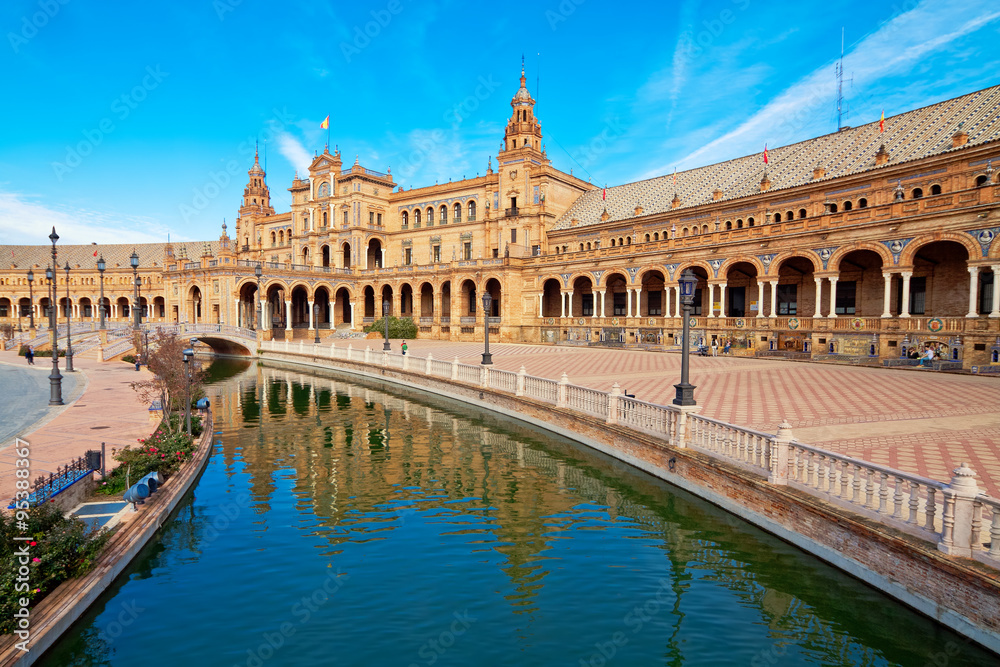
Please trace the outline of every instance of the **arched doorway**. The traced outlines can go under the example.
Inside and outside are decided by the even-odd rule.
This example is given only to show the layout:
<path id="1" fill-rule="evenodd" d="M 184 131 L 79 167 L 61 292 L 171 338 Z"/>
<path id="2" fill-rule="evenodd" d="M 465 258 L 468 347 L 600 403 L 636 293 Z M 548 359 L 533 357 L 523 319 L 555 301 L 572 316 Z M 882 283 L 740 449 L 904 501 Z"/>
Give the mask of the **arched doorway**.
<path id="1" fill-rule="evenodd" d="M 187 322 L 196 323 L 202 322 L 202 292 L 198 286 L 192 286 L 189 290 L 188 294 L 187 315 Z"/>
<path id="2" fill-rule="evenodd" d="M 540 317 L 561 317 L 562 313 L 561 294 L 561 287 L 558 279 L 549 279 L 544 282 L 543 287 L 542 304 Z"/>
<path id="3" fill-rule="evenodd" d="M 492 310 L 486 316 L 497 319 L 497 324 L 502 316 L 502 288 L 500 282 L 494 278 L 490 278 L 485 285 L 485 291 L 489 293 L 492 297 L 490 309 Z"/>
<path id="4" fill-rule="evenodd" d="M 375 291 L 372 286 L 366 286 L 363 291 L 364 307 L 363 318 L 366 323 L 373 322 L 376 318 L 376 306 Z M 380 302 L 377 309 L 377 317 L 382 317 L 382 307 Z"/>
<path id="5" fill-rule="evenodd" d="M 322 257 L 322 267 L 330 267 L 330 249 L 329 245 L 324 244 L 321 249 Z"/>
<path id="6" fill-rule="evenodd" d="M 237 315 L 237 326 L 253 329 L 259 328 L 260 324 L 257 320 L 257 306 L 256 302 L 257 286 L 254 282 L 246 282 L 239 288 L 239 307 Z"/>
<path id="7" fill-rule="evenodd" d="M 846 254 L 840 260 L 838 268 L 837 293 L 835 304 L 836 314 L 854 316 L 877 317 L 882 314 L 883 308 L 885 280 L 882 274 L 883 268 L 882 256 L 872 250 L 857 250 Z M 779 297 L 779 308 L 781 302 Z"/>
<path id="8" fill-rule="evenodd" d="M 606 285 L 606 292 L 604 300 L 604 312 L 607 316 L 620 317 L 625 317 L 628 311 L 628 302 L 627 281 L 624 275 L 619 273 L 613 273 L 607 278 Z"/>
<path id="9" fill-rule="evenodd" d="M 389 285 L 382 285 L 380 296 L 377 306 L 376 319 L 382 317 L 386 302 L 388 303 L 388 315 L 396 317 L 401 317 L 396 311 L 396 305 L 393 299 L 393 288 Z"/>
<path id="10" fill-rule="evenodd" d="M 349 291 L 346 287 L 342 287 L 337 290 L 335 301 L 334 327 L 338 324 L 348 324 L 353 326 L 353 313 L 351 305 L 351 295 Z"/>
<path id="11" fill-rule="evenodd" d="M 463 323 L 474 323 L 477 311 L 476 302 L 476 284 L 471 280 L 464 280 L 461 286 L 461 299 L 460 310 Z"/>
<path id="12" fill-rule="evenodd" d="M 320 286 L 316 288 L 314 296 L 314 326 L 317 328 L 331 328 L 332 318 L 332 312 L 330 300 L 330 290 L 325 286 Z"/>
<path id="13" fill-rule="evenodd" d="M 799 256 L 784 259 L 777 268 L 777 286 L 773 288 L 764 284 L 763 299 L 760 314 L 766 317 L 773 315 L 780 317 L 803 316 L 819 316 L 823 302 L 822 295 L 822 286 L 814 281 L 814 265 L 810 259 Z M 771 277 L 767 282 L 773 282 L 775 278 Z M 816 286 L 810 288 L 809 282 Z"/>
<path id="14" fill-rule="evenodd" d="M 292 328 L 307 328 L 310 320 L 309 305 L 308 303 L 309 299 L 308 291 L 303 285 L 297 285 L 291 289 L 291 324 Z"/>
<path id="15" fill-rule="evenodd" d="M 366 256 L 366 269 L 379 268 L 383 266 L 382 244 L 376 237 L 369 240 Z"/>
<path id="16" fill-rule="evenodd" d="M 346 242 L 342 245 L 343 268 L 350 268 L 352 264 L 351 263 L 351 248 L 350 243 Z"/>
<path id="17" fill-rule="evenodd" d="M 451 285 L 450 281 L 445 281 L 441 287 L 441 310 L 440 321 L 445 324 L 450 323 L 451 313 Z"/>
<path id="18" fill-rule="evenodd" d="M 969 255 L 966 247 L 956 241 L 933 241 L 919 247 L 914 254 L 912 276 L 909 282 L 909 314 L 939 317 L 961 317 L 969 314 L 971 304 L 974 314 L 981 302 L 980 285 L 974 285 L 970 304 L 970 274 L 968 270 Z M 902 302 L 902 284 L 897 289 L 897 304 Z"/>
<path id="19" fill-rule="evenodd" d="M 285 299 L 286 291 L 279 283 L 265 287 L 265 306 L 263 318 L 266 329 L 272 329 L 285 328 L 286 324 Z"/>
<path id="20" fill-rule="evenodd" d="M 758 296 L 757 279 L 757 268 L 750 262 L 737 262 L 729 266 L 726 272 L 725 294 L 724 299 L 722 317 L 728 317 L 743 318 L 749 316 L 756 316 L 760 305 L 757 301 Z"/>
<path id="21" fill-rule="evenodd" d="M 405 283 L 400 288 L 400 312 L 399 317 L 413 317 L 413 292 L 412 288 L 409 284 Z"/>
<path id="22" fill-rule="evenodd" d="M 434 311 L 433 286 L 427 282 L 423 282 L 420 287 L 420 303 L 419 314 L 422 325 L 433 322 Z"/>
<path id="23" fill-rule="evenodd" d="M 642 290 L 639 295 L 639 301 L 636 315 L 640 317 L 658 317 L 663 316 L 666 305 L 665 284 L 664 274 L 658 270 L 644 272 L 641 279 Z"/>
<path id="24" fill-rule="evenodd" d="M 579 316 L 590 317 L 594 316 L 594 303 L 593 284 L 590 277 L 582 276 L 575 279 L 573 283 L 572 302 L 572 308 L 571 312 L 573 316 Z"/>

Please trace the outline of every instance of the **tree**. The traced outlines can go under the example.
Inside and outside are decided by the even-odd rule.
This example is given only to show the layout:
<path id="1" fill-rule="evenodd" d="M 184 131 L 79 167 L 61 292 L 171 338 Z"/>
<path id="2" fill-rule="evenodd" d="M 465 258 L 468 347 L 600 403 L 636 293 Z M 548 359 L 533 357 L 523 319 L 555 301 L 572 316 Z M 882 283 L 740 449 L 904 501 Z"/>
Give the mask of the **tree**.
<path id="1" fill-rule="evenodd" d="M 195 396 L 199 391 L 203 381 L 200 364 L 192 359 L 187 365 L 183 360 L 183 351 L 186 347 L 185 342 L 171 334 L 159 330 L 149 338 L 148 369 L 154 376 L 150 379 L 131 383 L 131 387 L 138 393 L 141 400 L 150 403 L 158 401 L 162 407 L 165 427 L 169 432 L 178 432 L 184 428 L 183 420 L 177 420 L 176 430 L 171 416 L 175 413 L 183 411 L 188 384 L 185 372 L 190 372 L 190 396 Z"/>

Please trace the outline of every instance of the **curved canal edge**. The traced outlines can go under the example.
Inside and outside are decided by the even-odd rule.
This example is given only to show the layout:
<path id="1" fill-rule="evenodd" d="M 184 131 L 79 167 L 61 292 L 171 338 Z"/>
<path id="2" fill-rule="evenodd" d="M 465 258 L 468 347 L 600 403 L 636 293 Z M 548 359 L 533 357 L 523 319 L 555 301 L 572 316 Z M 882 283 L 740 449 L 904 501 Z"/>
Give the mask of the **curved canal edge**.
<path id="1" fill-rule="evenodd" d="M 787 486 L 773 486 L 735 466 L 692 449 L 669 446 L 662 440 L 587 415 L 521 396 L 514 396 L 471 384 L 415 372 L 296 351 L 258 350 L 258 359 L 326 371 L 334 370 L 369 379 L 426 391 L 498 413 L 568 437 L 644 471 L 704 499 L 848 573 L 997 654 L 1000 649 L 1000 580 L 996 572 L 972 559 L 949 556 L 939 551 L 936 545 Z"/>
<path id="2" fill-rule="evenodd" d="M 37 661 L 113 582 L 156 533 L 168 520 L 179 503 L 200 477 L 211 454 L 214 420 L 210 410 L 205 412 L 204 428 L 192 461 L 165 482 L 161 489 L 134 512 L 128 512 L 98 558 L 93 569 L 85 576 L 67 581 L 60 585 L 31 611 L 31 634 L 28 653 L 15 647 L 15 635 L 5 636 L 0 644 L 0 667 L 27 667 Z"/>

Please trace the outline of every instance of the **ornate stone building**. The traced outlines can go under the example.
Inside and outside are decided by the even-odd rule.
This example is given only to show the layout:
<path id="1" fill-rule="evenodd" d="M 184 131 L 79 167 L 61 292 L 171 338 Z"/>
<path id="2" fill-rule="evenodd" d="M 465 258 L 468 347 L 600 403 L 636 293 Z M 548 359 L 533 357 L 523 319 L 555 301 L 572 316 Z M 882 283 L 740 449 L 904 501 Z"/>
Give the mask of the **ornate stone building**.
<path id="1" fill-rule="evenodd" d="M 345 169 L 339 150 L 317 154 L 306 175 L 292 179 L 292 210 L 278 214 L 271 205 L 266 175 L 256 159 L 249 171 L 234 235 L 203 243 L 138 245 L 143 306 L 152 322 L 212 322 L 255 328 L 256 266 L 260 264 L 264 337 L 308 337 L 338 329 L 356 330 L 381 316 L 384 302 L 393 315 L 415 319 L 422 337 L 481 341 L 485 324 L 480 297 L 487 290 L 493 298 L 488 324 L 501 341 L 665 348 L 676 346 L 682 324 L 677 279 L 687 267 L 699 277 L 691 326 L 698 341 L 730 341 L 735 353 L 853 360 L 892 360 L 929 343 L 941 347 L 942 355 L 978 372 L 1000 370 L 1000 294 L 995 277 L 1000 268 L 1000 180 L 993 164 L 1000 166 L 1000 86 L 885 119 L 884 133 L 875 122 L 769 151 L 767 165 L 759 154 L 602 190 L 551 166 L 523 72 L 495 165 L 489 157 L 485 175 L 422 188 L 398 189 L 391 175 L 363 167 L 358 158 Z M 0 322 L 25 326 L 30 302 L 25 272 L 35 269 L 35 323 L 47 299 L 42 286 L 49 249 L 44 246 L 0 246 L 11 259 L 0 271 Z M 85 321 L 96 319 L 99 279 L 91 246 L 59 247 L 59 262 L 70 261 L 71 314 Z M 109 263 L 104 282 L 110 319 L 125 323 L 132 293 L 131 245 L 97 247 Z"/>

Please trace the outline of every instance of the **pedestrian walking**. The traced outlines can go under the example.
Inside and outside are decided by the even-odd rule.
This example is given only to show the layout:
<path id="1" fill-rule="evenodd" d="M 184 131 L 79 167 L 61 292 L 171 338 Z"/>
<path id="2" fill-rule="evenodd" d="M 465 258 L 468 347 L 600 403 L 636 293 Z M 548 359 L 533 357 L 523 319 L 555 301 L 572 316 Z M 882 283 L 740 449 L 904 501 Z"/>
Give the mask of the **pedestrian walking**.
<path id="1" fill-rule="evenodd" d="M 34 354 L 32 346 L 28 346 L 25 355 L 28 365 L 34 365 Z"/>
<path id="2" fill-rule="evenodd" d="M 717 357 L 718 353 L 718 339 L 713 338 L 711 345 L 712 355 L 713 357 Z"/>
<path id="3" fill-rule="evenodd" d="M 402 355 L 406 355 L 408 347 L 405 341 L 402 342 L 401 349 Z"/>

